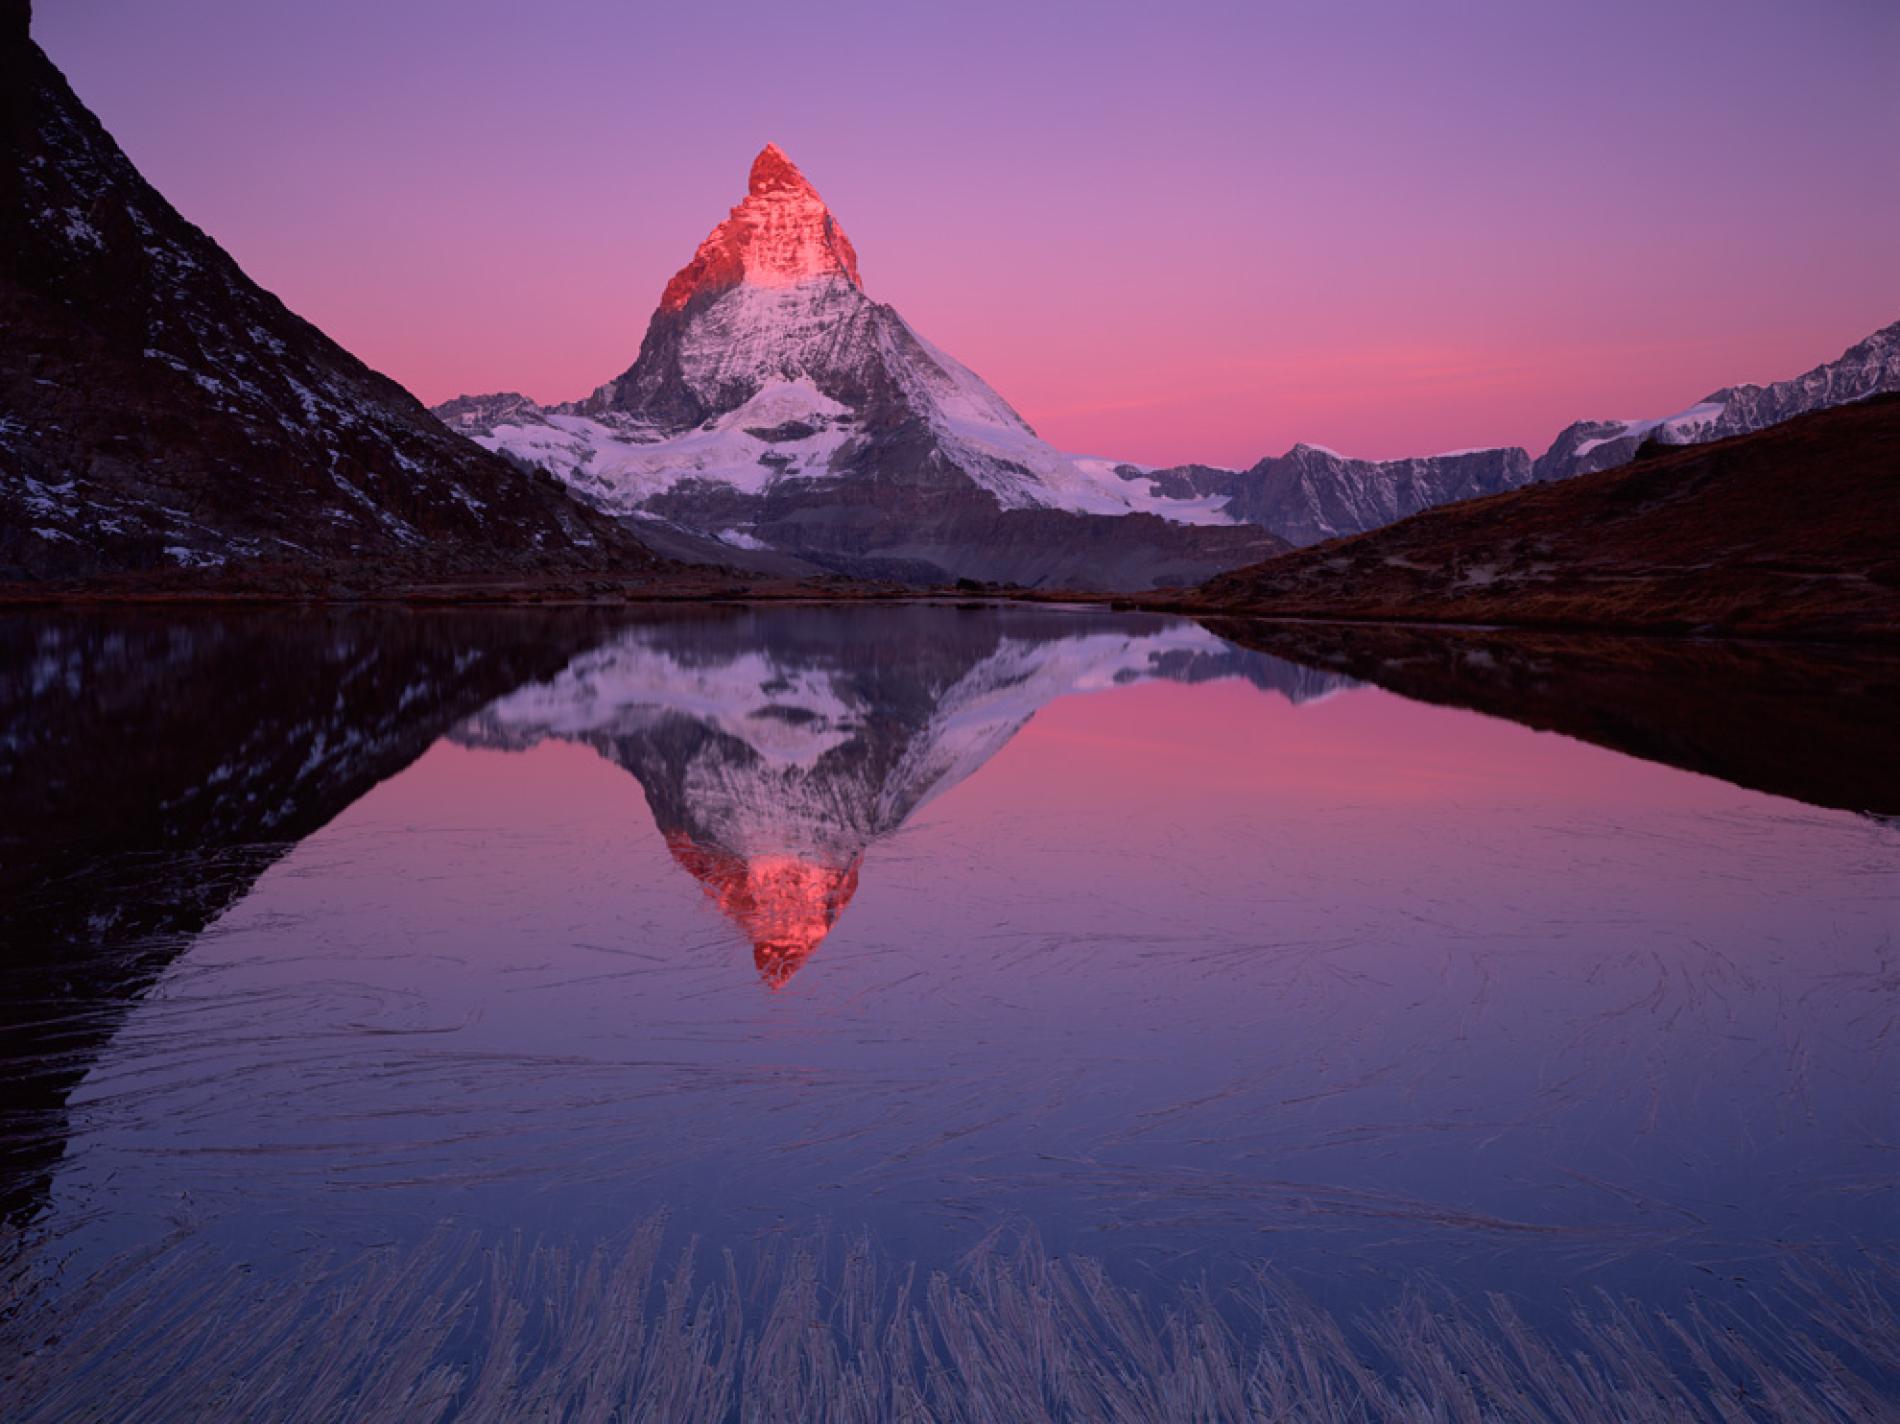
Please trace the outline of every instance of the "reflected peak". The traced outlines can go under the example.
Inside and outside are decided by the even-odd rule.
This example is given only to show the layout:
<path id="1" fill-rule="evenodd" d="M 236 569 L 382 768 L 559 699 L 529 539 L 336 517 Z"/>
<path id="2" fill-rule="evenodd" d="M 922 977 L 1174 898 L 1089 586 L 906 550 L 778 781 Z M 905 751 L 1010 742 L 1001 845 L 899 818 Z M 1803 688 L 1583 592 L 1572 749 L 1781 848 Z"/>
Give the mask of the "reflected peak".
<path id="1" fill-rule="evenodd" d="M 828 935 L 857 890 L 860 854 L 841 867 L 790 854 L 740 855 L 716 845 L 701 845 L 683 832 L 667 834 L 666 843 L 675 860 L 693 876 L 723 916 L 735 924 L 753 945 L 755 964 L 764 982 L 773 990 L 783 987 Z"/>

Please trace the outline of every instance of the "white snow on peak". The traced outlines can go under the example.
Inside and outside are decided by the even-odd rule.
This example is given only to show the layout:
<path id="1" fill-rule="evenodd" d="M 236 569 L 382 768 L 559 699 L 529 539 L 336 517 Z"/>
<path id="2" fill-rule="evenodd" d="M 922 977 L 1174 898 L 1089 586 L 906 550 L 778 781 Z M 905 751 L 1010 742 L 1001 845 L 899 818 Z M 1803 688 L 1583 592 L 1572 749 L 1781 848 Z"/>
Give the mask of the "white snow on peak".
<path id="1" fill-rule="evenodd" d="M 821 669 L 782 664 L 759 648 L 719 663 L 682 661 L 646 643 L 638 632 L 580 656 L 551 680 L 526 686 L 490 705 L 480 719 L 514 734 L 572 739 L 642 730 L 669 712 L 698 720 L 748 744 L 768 766 L 812 766 L 828 750 L 847 742 L 858 726 L 856 714 L 839 695 L 832 677 Z M 771 707 L 800 709 L 797 718 L 769 714 Z"/>

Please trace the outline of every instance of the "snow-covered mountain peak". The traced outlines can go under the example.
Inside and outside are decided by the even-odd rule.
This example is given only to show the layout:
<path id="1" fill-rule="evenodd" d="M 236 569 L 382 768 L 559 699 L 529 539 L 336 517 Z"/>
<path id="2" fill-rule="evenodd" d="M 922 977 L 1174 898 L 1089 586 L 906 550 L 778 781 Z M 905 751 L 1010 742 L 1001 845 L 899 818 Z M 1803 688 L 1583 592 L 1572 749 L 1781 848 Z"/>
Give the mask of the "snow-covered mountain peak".
<path id="1" fill-rule="evenodd" d="M 736 286 L 786 287 L 817 279 L 840 279 L 861 288 L 855 251 L 818 192 L 784 153 L 768 143 L 751 165 L 746 198 L 704 240 L 691 261 L 670 280 L 661 296 L 662 311 L 681 312 L 695 297 L 725 292 Z"/>
<path id="2" fill-rule="evenodd" d="M 863 290 L 853 248 L 818 192 L 780 148 L 768 144 L 751 166 L 747 194 L 667 285 L 632 366 L 581 400 L 545 408 L 505 395 L 457 398 L 436 409 L 452 428 L 523 465 L 548 471 L 606 513 L 669 523 L 745 549 L 773 550 L 837 571 L 930 584 L 965 577 L 1027 584 L 1135 588 L 1183 584 L 1278 551 L 1280 540 L 1240 523 L 1206 490 L 1163 488 L 1142 466 L 1063 452 L 1044 441 L 998 392 Z"/>

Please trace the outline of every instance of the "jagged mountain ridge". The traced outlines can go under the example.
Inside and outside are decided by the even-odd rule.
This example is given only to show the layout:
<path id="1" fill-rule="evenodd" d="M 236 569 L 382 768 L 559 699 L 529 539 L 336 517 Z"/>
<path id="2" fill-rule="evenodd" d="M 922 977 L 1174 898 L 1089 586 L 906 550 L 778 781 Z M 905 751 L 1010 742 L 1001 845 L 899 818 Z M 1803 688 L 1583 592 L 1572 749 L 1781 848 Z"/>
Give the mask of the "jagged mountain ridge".
<path id="1" fill-rule="evenodd" d="M 1673 416 L 1637 421 L 1580 421 L 1566 428 L 1534 465 L 1533 476 L 1540 483 L 1627 464 L 1647 441 L 1668 445 L 1696 445 L 1758 431 L 1807 413 L 1865 399 L 1873 395 L 1900 390 L 1900 322 L 1894 322 L 1847 349 L 1838 359 L 1818 365 L 1800 376 L 1763 386 L 1748 384 L 1722 388 Z"/>
<path id="2" fill-rule="evenodd" d="M 1767 386 L 1745 385 L 1724 388 L 1670 417 L 1637 421 L 1578 421 L 1562 431 L 1545 454 L 1534 460 L 1521 446 L 1465 450 L 1435 456 L 1382 461 L 1356 460 L 1319 446 L 1298 443 L 1283 456 L 1266 458 L 1242 472 L 1195 464 L 1147 472 L 1145 477 L 1161 490 L 1218 499 L 1221 512 L 1266 528 L 1299 548 L 1373 530 L 1427 509 L 1628 464 L 1648 440 L 1670 445 L 1700 444 L 1760 430 L 1809 412 L 1900 389 L 1900 323 L 1892 324 L 1801 376 Z"/>
<path id="3" fill-rule="evenodd" d="M 1133 467 L 1057 451 L 975 374 L 921 337 L 894 309 L 867 296 L 850 242 L 816 190 L 782 152 L 769 144 L 751 165 L 747 194 L 664 289 L 632 367 L 584 399 L 544 408 L 516 394 L 460 397 L 434 408 L 446 424 L 525 466 L 551 471 L 603 511 L 630 518 L 659 517 L 748 549 L 764 546 L 846 572 L 936 581 L 955 575 L 1023 583 L 1135 588 L 1190 581 L 1278 549 L 1273 538 L 1218 511 L 1216 500 L 1165 494 Z"/>
<path id="4" fill-rule="evenodd" d="M 212 239 L 182 217 L 142 176 L 28 35 L 28 6 L 16 2 L 0 11 L 0 122 L 7 148 L 0 170 L 0 579 L 83 578 L 139 570 L 211 569 L 235 564 L 371 566 L 382 574 L 519 571 L 564 567 L 636 571 L 658 565 L 625 531 L 550 482 L 536 480 L 444 429 L 411 394 L 357 360 L 250 280 Z"/>

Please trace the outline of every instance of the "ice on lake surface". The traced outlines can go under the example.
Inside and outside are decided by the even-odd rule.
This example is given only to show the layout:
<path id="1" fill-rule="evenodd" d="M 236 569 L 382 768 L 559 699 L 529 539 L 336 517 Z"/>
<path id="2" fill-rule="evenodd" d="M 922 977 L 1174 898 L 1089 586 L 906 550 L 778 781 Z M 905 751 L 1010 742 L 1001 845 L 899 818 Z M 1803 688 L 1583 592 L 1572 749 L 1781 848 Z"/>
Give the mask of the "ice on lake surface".
<path id="1" fill-rule="evenodd" d="M 1686 1418 L 1738 1387 L 1752 1418 L 1872 1418 L 1900 1403 L 1894 1323 L 1900 879 L 1891 659 L 1843 652 L 1317 629 L 1246 630 L 1102 611 L 904 606 L 635 615 L 594 612 L 14 615 L 0 621 L 7 1006 L 1 1028 L 8 1386 L 22 1418 L 591 1417 L 573 1378 L 605 1379 L 656 1417 L 882 1417 L 1051 1417 L 1561 1417 L 1564 1407 Z M 612 1298 L 584 1266 L 596 1254 L 668 1278 L 692 1242 L 696 1274 L 670 1324 L 644 1274 Z M 1639 1361 L 1555 1382 L 1522 1333 L 1552 1349 Z M 1290 1318 L 1334 1353 L 1284 1373 Z M 1062 1347 L 999 1364 L 1029 1319 Z M 586 1333 L 647 1309 L 646 1343 Z M 859 1334 L 860 1296 L 909 1330 Z M 1213 1324 L 1160 1340 L 1194 1300 Z M 527 1326 L 496 1305 L 532 1299 Z"/>

